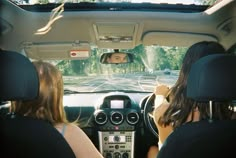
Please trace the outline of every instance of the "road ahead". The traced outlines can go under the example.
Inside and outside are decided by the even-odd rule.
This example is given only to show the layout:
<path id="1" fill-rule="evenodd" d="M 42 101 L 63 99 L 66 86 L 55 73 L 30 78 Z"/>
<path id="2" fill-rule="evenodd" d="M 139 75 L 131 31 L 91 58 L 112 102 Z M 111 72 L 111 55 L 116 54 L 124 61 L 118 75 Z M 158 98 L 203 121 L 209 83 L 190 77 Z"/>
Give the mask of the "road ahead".
<path id="1" fill-rule="evenodd" d="M 169 75 L 164 73 L 160 71 L 161 72 L 151 73 L 147 73 L 125 74 L 106 75 L 96 76 L 68 76 L 64 77 L 65 89 L 69 89 L 81 92 L 91 92 L 107 90 L 128 90 L 139 91 L 152 92 L 154 88 L 157 83 L 161 84 L 165 84 L 169 86 L 172 86 L 176 81 L 178 76 L 176 73 L 172 73 Z"/>

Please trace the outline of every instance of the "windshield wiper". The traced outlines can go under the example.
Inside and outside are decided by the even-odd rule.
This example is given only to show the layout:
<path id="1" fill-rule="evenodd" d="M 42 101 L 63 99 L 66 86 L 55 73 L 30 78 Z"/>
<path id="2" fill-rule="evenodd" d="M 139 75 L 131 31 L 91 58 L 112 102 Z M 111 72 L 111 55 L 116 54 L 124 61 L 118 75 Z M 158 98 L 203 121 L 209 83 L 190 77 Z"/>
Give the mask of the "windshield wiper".
<path id="1" fill-rule="evenodd" d="M 152 93 L 148 91 L 143 91 L 129 90 L 104 90 L 102 91 L 96 91 L 92 93 L 102 93 L 115 92 L 119 92 L 132 93 Z"/>
<path id="2" fill-rule="evenodd" d="M 66 89 L 64 90 L 64 94 L 76 94 L 80 93 L 80 92 L 72 90 Z"/>
<path id="3" fill-rule="evenodd" d="M 148 91 L 143 91 L 129 90 L 104 90 L 100 91 L 86 92 L 82 92 L 66 89 L 64 90 L 64 94 L 77 94 L 81 93 L 79 94 L 84 93 L 105 93 L 114 92 L 118 92 L 133 93 L 152 93 Z"/>

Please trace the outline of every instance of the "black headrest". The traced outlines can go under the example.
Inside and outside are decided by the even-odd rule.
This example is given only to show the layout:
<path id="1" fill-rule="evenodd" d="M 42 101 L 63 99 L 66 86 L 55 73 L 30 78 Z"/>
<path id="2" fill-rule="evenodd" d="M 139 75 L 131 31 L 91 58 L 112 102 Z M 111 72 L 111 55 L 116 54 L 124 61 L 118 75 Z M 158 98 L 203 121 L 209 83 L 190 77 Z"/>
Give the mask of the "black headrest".
<path id="1" fill-rule="evenodd" d="M 39 89 L 39 81 L 37 72 L 34 66 L 30 60 L 26 57 L 16 52 L 1 50 L 0 51 L 0 101 L 13 100 L 31 100 L 37 97 Z"/>
<path id="2" fill-rule="evenodd" d="M 187 83 L 187 97 L 193 99 L 197 101 L 223 101 L 232 100 L 236 99 L 236 56 L 234 56 L 226 54 L 216 54 L 214 55 L 210 55 L 202 58 L 195 62 L 192 66 L 189 75 Z"/>

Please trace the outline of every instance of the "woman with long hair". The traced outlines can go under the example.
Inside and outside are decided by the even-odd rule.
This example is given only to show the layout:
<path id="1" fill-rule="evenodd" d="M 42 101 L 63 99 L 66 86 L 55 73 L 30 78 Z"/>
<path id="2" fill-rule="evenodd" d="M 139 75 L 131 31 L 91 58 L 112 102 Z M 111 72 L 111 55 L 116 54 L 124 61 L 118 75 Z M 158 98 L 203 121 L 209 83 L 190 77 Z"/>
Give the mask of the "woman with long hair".
<path id="1" fill-rule="evenodd" d="M 161 85 L 156 87 L 154 92 L 156 95 L 155 104 L 155 108 L 153 112 L 154 121 L 158 129 L 159 136 L 158 141 L 158 147 L 153 146 L 149 149 L 148 156 L 150 158 L 156 156 L 162 145 L 165 140 L 173 130 L 186 123 L 208 119 L 210 118 L 209 106 L 205 105 L 209 103 L 200 103 L 186 97 L 187 85 L 188 76 L 193 63 L 202 57 L 213 54 L 219 54 L 226 53 L 225 49 L 219 43 L 215 42 L 202 41 L 191 46 L 187 51 L 183 60 L 181 69 L 179 75 L 179 77 L 175 85 L 169 89 L 166 85 Z M 215 103 L 213 113 L 213 119 L 221 120 L 226 119 L 231 119 L 233 114 L 233 106 L 229 103 Z"/>
<path id="2" fill-rule="evenodd" d="M 76 157 L 81 158 L 93 157 L 94 158 L 101 158 L 103 157 L 96 148 L 91 141 L 78 125 L 74 122 L 69 122 L 66 117 L 66 114 L 64 110 L 63 101 L 63 97 L 64 93 L 62 76 L 60 72 L 56 67 L 49 63 L 41 61 L 35 61 L 33 63 L 38 72 L 40 89 L 39 88 L 39 93 L 37 98 L 33 100 L 29 101 L 13 101 L 11 107 L 11 112 L 24 116 L 33 117 L 31 118 L 40 119 L 46 121 L 52 124 L 64 137 L 72 149 Z"/>

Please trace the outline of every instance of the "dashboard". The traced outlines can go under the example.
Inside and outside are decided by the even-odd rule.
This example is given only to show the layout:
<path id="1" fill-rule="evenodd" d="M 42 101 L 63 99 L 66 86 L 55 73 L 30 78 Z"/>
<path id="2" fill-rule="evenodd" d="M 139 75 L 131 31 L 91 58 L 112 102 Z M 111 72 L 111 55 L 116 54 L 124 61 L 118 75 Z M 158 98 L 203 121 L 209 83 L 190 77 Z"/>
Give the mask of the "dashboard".
<path id="1" fill-rule="evenodd" d="M 70 94 L 64 96 L 64 103 L 68 118 L 72 121 L 76 119 L 79 115 L 79 122 L 80 126 L 90 138 L 98 149 L 102 154 L 106 158 L 126 158 L 145 157 L 149 146 L 157 142 L 156 137 L 152 135 L 149 130 L 145 127 L 143 119 L 143 107 L 147 98 L 151 93 L 135 93 L 113 92 L 108 93 L 102 93 L 80 94 Z"/>
<path id="2" fill-rule="evenodd" d="M 140 107 L 136 105 L 135 101 L 132 100 L 128 95 L 120 94 L 111 94 L 109 95 L 104 97 L 102 100 L 101 104 L 98 104 L 96 110 L 94 114 L 95 121 L 99 128 L 99 130 L 132 130 L 134 129 L 136 124 L 139 122 L 141 111 L 140 112 Z"/>
<path id="3" fill-rule="evenodd" d="M 97 129 L 98 133 L 99 145 L 100 152 L 102 153 L 105 158 L 134 158 L 135 134 L 135 130 L 140 120 L 141 114 L 141 110 L 129 96 L 124 94 L 110 94 L 102 98 L 101 104 L 98 104 L 95 112 L 94 113 L 94 119 Z"/>

